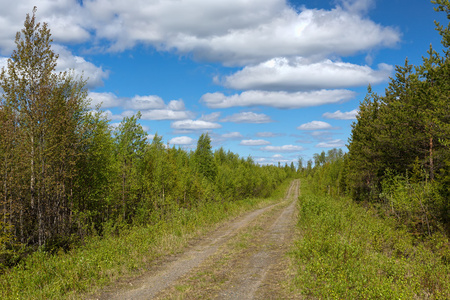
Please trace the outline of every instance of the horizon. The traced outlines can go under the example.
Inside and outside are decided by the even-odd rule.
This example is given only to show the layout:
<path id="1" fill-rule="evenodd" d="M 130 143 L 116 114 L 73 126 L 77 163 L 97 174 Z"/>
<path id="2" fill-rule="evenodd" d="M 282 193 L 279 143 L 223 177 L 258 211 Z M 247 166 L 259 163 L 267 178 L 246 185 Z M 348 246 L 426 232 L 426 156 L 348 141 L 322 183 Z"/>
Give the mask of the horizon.
<path id="1" fill-rule="evenodd" d="M 51 47 L 59 56 L 57 71 L 72 69 L 78 74 L 84 73 L 93 107 L 100 103 L 114 126 L 125 117 L 141 112 L 141 123 L 151 139 L 156 132 L 167 145 L 195 150 L 198 137 L 208 131 L 214 149 L 223 148 L 244 157 L 250 156 L 259 164 L 297 163 L 300 156 L 306 162 L 316 153 L 336 148 L 344 151 L 359 104 L 364 98 L 368 85 L 382 96 L 396 65 L 403 65 L 407 57 L 413 65 L 420 65 L 431 43 L 438 52 L 442 49 L 433 21 L 447 22 L 444 14 L 434 12 L 431 2 L 419 0 L 410 1 L 406 7 L 400 0 L 344 0 L 284 1 L 280 0 L 184 1 L 147 2 L 145 7 L 118 1 L 107 2 L 99 0 L 83 1 L 70 0 L 66 1 L 40 1 L 36 14 L 37 22 L 48 22 L 54 41 Z M 33 1 L 19 0 L 12 5 L 5 1 L 0 2 L 0 20 L 4 24 L 0 39 L 0 67 L 4 66 L 15 47 L 14 40 L 16 32 L 21 30 L 26 14 L 32 14 Z"/>

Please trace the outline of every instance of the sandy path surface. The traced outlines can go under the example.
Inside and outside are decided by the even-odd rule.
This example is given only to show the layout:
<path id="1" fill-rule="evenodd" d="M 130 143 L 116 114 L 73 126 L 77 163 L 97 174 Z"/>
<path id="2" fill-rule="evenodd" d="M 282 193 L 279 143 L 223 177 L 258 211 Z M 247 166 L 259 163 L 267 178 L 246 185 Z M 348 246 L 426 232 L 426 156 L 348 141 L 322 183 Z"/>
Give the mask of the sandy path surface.
<path id="1" fill-rule="evenodd" d="M 289 206 L 282 210 L 271 226 L 269 227 L 268 231 L 263 234 L 256 253 L 255 253 L 242 262 L 243 268 L 243 272 L 234 278 L 230 287 L 220 292 L 216 299 L 270 299 L 274 296 L 272 283 L 267 277 L 281 263 L 285 250 L 288 245 L 293 226 L 295 226 L 293 217 L 295 210 L 296 201 L 292 201 Z M 298 181 L 291 185 L 289 194 L 295 199 L 298 199 Z"/>
<path id="2" fill-rule="evenodd" d="M 253 211 L 242 216 L 215 231 L 181 254 L 164 263 L 151 273 L 130 282 L 130 288 L 123 290 L 111 291 L 102 295 L 97 299 L 196 299 L 200 298 L 209 299 L 269 299 L 279 292 L 280 270 L 284 254 L 287 250 L 290 234 L 293 230 L 296 199 L 298 199 L 299 181 L 295 180 L 291 184 L 283 201 L 277 204 Z"/>

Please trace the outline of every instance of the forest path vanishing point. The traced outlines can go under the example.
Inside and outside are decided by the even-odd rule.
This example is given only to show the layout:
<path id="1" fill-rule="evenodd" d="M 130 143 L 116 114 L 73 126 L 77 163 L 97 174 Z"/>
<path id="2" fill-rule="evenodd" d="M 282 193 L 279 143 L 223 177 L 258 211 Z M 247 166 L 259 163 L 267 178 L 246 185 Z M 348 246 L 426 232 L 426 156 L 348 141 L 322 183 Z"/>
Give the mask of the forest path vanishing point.
<path id="1" fill-rule="evenodd" d="M 104 290 L 103 294 L 96 296 L 90 299 L 287 299 L 295 297 L 289 294 L 286 284 L 288 276 L 289 261 L 286 254 L 290 247 L 295 232 L 296 212 L 296 205 L 299 194 L 300 180 L 293 180 L 289 187 L 283 200 L 267 207 L 255 210 L 227 223 L 201 239 L 182 253 L 166 260 L 136 279 L 129 280 L 126 285 L 120 285 Z"/>

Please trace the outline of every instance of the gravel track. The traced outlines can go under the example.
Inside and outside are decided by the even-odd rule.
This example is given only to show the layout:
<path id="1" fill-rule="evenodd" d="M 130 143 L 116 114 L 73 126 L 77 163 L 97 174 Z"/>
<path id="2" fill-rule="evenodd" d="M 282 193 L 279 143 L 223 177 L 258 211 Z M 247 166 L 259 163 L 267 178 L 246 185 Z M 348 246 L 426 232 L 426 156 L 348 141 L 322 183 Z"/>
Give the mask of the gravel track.
<path id="1" fill-rule="evenodd" d="M 246 214 L 221 227 L 189 248 L 183 253 L 162 264 L 150 274 L 146 274 L 137 279 L 129 282 L 129 288 L 125 290 L 121 289 L 110 291 L 101 295 L 96 299 L 170 299 L 176 297 L 173 292 L 176 285 L 181 283 L 203 269 L 207 268 L 210 263 L 220 258 L 230 241 L 257 221 L 265 223 L 264 228 L 255 238 L 258 246 L 250 251 L 251 255 L 237 258 L 235 263 L 237 272 L 230 272 L 232 277 L 228 278 L 219 292 L 203 296 L 207 298 L 228 299 L 270 299 L 277 290 L 274 285 L 278 285 L 276 272 L 272 270 L 278 266 L 286 250 L 290 235 L 294 227 L 294 215 L 299 189 L 299 180 L 293 180 L 286 194 L 284 201 Z M 181 298 L 190 299 L 196 299 L 195 292 L 191 295 L 185 293 Z M 267 223 L 264 216 L 270 213 L 274 214 Z M 280 204 L 284 204 L 285 208 L 280 208 Z M 291 203 L 286 206 L 287 201 Z"/>

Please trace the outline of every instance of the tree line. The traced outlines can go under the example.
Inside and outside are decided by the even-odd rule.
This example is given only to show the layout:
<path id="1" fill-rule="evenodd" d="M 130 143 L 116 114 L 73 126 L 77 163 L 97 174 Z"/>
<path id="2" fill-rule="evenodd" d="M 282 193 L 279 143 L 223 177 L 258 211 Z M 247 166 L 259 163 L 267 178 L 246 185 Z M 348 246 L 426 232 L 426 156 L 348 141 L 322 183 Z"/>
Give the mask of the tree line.
<path id="1" fill-rule="evenodd" d="M 36 21 L 36 7 L 31 16 L 27 15 L 23 29 L 17 33 L 15 41 L 17 47 L 0 74 L 0 243 L 2 257 L 0 264 L 9 264 L 15 251 L 25 247 L 52 251 L 61 247 L 67 247 L 91 234 L 101 235 L 119 230 L 121 226 L 148 224 L 170 216 L 171 210 L 192 209 L 211 201 L 225 202 L 248 197 L 267 197 L 282 180 L 296 172 L 294 168 L 257 165 L 251 158 L 243 158 L 222 148 L 213 151 L 208 133 L 200 135 L 195 152 L 164 145 L 161 136 L 155 135 L 152 141 L 147 140 L 147 134 L 139 123 L 140 114 L 124 118 L 117 128 L 113 128 L 100 110 L 90 111 L 85 81 L 69 72 L 55 73 L 58 56 L 51 48 L 51 33 L 46 23 L 41 24 Z"/>
<path id="2" fill-rule="evenodd" d="M 443 52 L 438 52 L 431 46 L 421 65 L 415 66 L 406 61 L 404 65 L 397 66 L 395 75 L 391 78 L 384 96 L 373 92 L 369 85 L 366 97 L 360 104 L 356 122 L 353 123 L 348 145 L 348 154 L 339 153 L 335 150 L 314 155 L 316 167 L 312 168 L 312 160 L 304 171 L 324 184 L 319 188 L 331 193 L 350 195 L 354 200 L 371 202 L 383 208 L 385 212 L 395 217 L 419 235 L 431 235 L 435 232 L 445 230 L 450 234 L 450 48 L 450 22 L 446 27 L 435 21 L 437 30 L 442 38 Z M 450 2 L 446 0 L 432 1 L 436 11 L 445 13 L 450 20 Z"/>

